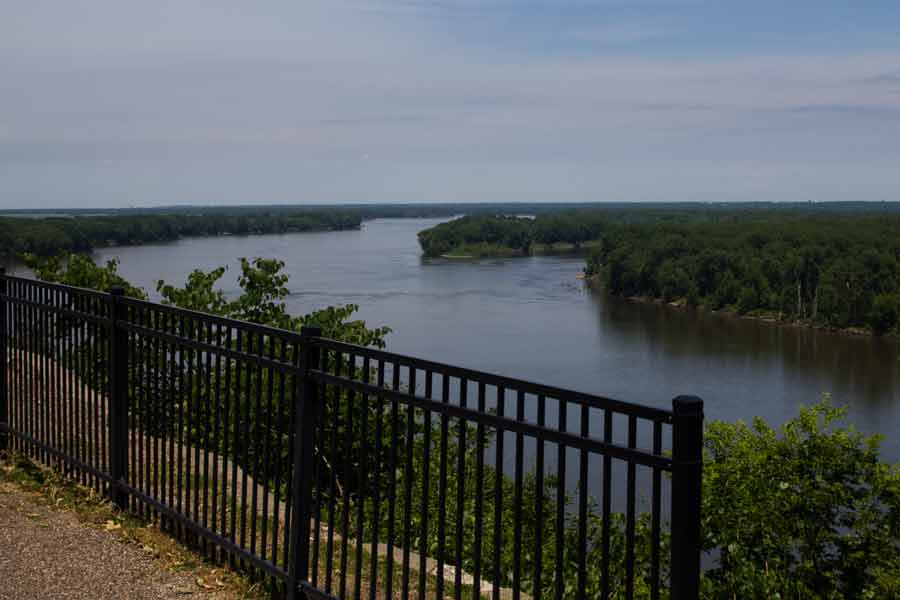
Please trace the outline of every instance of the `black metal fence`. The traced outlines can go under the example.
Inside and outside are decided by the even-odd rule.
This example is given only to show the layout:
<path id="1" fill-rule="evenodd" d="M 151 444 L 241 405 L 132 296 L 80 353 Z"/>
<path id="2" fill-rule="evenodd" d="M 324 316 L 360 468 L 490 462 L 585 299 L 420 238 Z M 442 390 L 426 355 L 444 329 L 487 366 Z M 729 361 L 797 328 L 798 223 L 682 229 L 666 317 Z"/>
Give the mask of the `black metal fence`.
<path id="1" fill-rule="evenodd" d="M 120 506 L 141 513 L 217 561 L 228 562 L 268 585 L 274 595 L 377 599 L 406 598 L 698 598 L 699 574 L 702 401 L 692 397 L 675 398 L 671 412 L 324 339 L 315 327 L 299 334 L 127 298 L 117 289 L 108 294 L 0 275 L 0 444 L 55 467 L 108 495 Z"/>

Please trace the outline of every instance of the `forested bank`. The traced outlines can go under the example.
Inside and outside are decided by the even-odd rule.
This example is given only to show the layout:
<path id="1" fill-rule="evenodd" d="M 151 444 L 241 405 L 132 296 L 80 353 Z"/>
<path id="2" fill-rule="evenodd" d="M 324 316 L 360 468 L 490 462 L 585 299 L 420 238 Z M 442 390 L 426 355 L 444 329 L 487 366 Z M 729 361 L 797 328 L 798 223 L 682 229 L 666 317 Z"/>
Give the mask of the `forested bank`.
<path id="1" fill-rule="evenodd" d="M 558 250 L 590 250 L 585 271 L 609 293 L 627 297 L 640 297 L 684 305 L 828 328 L 849 329 L 880 334 L 900 333 L 900 216 L 890 211 L 876 216 L 869 208 L 857 212 L 819 211 L 816 205 L 785 210 L 678 210 L 677 205 L 666 209 L 624 210 L 575 210 L 527 218 L 504 216 L 468 216 L 419 232 L 419 242 L 426 256 L 523 256 Z"/>
<path id="2" fill-rule="evenodd" d="M 559 205 L 552 211 L 545 205 L 514 205 L 518 210 L 509 210 L 509 205 L 479 205 L 479 211 L 467 210 L 465 216 L 436 226 L 419 233 L 419 242 L 426 256 L 513 256 L 581 250 L 592 245 L 609 226 L 636 223 L 656 224 L 689 223 L 724 224 L 731 223 L 784 221 L 794 219 L 832 219 L 900 216 L 900 203 L 874 202 L 836 202 L 836 203 L 619 203 L 573 205 Z"/>
<path id="3" fill-rule="evenodd" d="M 167 214 L 163 213 L 142 214 L 90 215 L 42 217 L 0 217 L 0 257 L 13 258 L 29 254 L 48 256 L 70 252 L 87 252 L 96 247 L 140 244 L 166 241 L 191 236 L 241 235 L 332 230 L 359 229 L 361 222 L 361 215 L 348 211 L 325 210 L 321 211 L 232 212 L 188 213 Z"/>
<path id="4" fill-rule="evenodd" d="M 845 329 L 858 328 L 879 334 L 897 333 L 900 322 L 900 217 L 849 217 L 771 219 L 726 223 L 634 224 L 607 228 L 587 262 L 587 274 L 595 276 L 609 293 L 628 297 L 639 296 L 716 310 L 731 310 L 739 314 Z"/>
<path id="5" fill-rule="evenodd" d="M 426 256 L 522 256 L 537 252 L 550 251 L 577 250 L 586 243 L 598 238 L 611 219 L 606 212 L 592 211 L 568 211 L 529 218 L 510 216 L 467 216 L 424 230 L 418 234 L 419 242 Z"/>

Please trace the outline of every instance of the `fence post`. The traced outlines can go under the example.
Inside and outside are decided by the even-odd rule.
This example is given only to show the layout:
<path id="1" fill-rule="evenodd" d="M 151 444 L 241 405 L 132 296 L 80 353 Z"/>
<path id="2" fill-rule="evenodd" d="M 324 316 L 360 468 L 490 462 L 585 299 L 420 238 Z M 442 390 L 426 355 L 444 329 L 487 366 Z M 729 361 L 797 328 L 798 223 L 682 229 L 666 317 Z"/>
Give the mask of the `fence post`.
<path id="1" fill-rule="evenodd" d="M 110 289 L 111 309 L 110 348 L 110 381 L 109 464 L 112 481 L 110 488 L 111 499 L 119 508 L 126 509 L 128 504 L 128 494 L 123 488 L 126 479 L 128 436 L 128 405 L 129 401 L 127 388 L 128 374 L 128 333 L 119 323 L 127 320 L 127 306 L 123 303 L 124 289 L 120 286 L 114 286 Z"/>
<path id="2" fill-rule="evenodd" d="M 692 396 L 680 396 L 673 399 L 673 466 L 672 489 L 671 544 L 671 600 L 697 600 L 699 596 L 700 571 L 702 460 L 703 426 L 703 400 Z"/>
<path id="3" fill-rule="evenodd" d="M 10 428 L 9 417 L 8 368 L 8 338 L 7 319 L 8 303 L 4 297 L 7 292 L 7 282 L 5 278 L 6 272 L 5 268 L 0 267 L 0 424 Z M 8 435 L 6 430 L 0 428 L 0 451 L 6 451 L 8 444 Z"/>
<path id="4" fill-rule="evenodd" d="M 299 583 L 308 578 L 310 550 L 310 525 L 313 477 L 314 469 L 314 439 L 319 412 L 318 388 L 315 382 L 309 375 L 309 371 L 320 368 L 320 349 L 313 344 L 314 338 L 321 337 L 323 331 L 318 327 L 303 327 L 301 331 L 300 356 L 300 366 L 301 372 L 298 378 L 297 392 L 295 400 L 294 449 L 292 483 L 292 507 L 290 557 L 288 584 L 288 599 L 294 600 L 300 597 Z"/>

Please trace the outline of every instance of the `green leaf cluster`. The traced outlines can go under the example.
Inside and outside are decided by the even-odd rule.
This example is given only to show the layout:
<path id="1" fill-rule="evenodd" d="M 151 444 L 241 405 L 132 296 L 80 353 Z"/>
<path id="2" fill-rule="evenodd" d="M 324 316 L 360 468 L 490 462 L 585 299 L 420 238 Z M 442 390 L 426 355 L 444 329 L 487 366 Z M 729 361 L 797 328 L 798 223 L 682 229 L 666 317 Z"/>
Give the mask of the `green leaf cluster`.
<path id="1" fill-rule="evenodd" d="M 713 562 L 703 576 L 707 598 L 804 598 L 817 599 L 862 598 L 900 598 L 900 468 L 879 461 L 879 437 L 865 437 L 854 429 L 838 426 L 847 410 L 832 406 L 827 400 L 801 409 L 799 415 L 776 430 L 756 418 L 751 424 L 714 422 L 706 428 L 703 501 L 704 546 Z"/>

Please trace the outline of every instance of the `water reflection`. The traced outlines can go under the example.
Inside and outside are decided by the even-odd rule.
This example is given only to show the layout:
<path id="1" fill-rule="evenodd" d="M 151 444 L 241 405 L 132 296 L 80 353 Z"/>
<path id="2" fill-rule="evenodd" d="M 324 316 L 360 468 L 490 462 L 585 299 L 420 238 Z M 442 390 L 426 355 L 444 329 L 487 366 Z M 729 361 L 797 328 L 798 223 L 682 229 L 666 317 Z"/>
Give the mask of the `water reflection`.
<path id="1" fill-rule="evenodd" d="M 618 345 L 646 345 L 649 352 L 662 354 L 666 360 L 682 361 L 700 368 L 713 362 L 717 368 L 738 369 L 761 373 L 802 376 L 818 386 L 821 391 L 833 393 L 839 400 L 861 402 L 873 406 L 885 406 L 895 402 L 900 386 L 900 345 L 895 340 L 848 335 L 799 327 L 786 326 L 665 306 L 609 298 L 601 293 L 593 292 L 597 310 L 597 326 Z"/>

